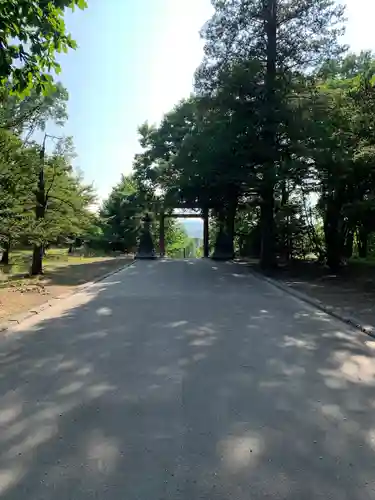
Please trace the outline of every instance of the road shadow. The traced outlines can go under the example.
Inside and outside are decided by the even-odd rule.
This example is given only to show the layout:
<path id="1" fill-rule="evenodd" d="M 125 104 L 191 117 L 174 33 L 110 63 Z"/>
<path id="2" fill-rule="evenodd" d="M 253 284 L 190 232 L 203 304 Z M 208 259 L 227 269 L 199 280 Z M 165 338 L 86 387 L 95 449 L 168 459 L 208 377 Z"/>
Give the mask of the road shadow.
<path id="1" fill-rule="evenodd" d="M 53 314 L 0 345 L 0 500 L 67 498 L 82 500 L 97 498 L 213 499 L 218 500 L 259 498 L 358 500 L 374 498 L 375 433 L 374 414 L 374 341 L 354 331 L 247 274 L 243 268 L 229 263 L 141 262 L 126 271 L 126 278 L 118 274 L 77 297 L 74 305 L 66 303 L 57 316 Z"/>
<path id="2" fill-rule="evenodd" d="M 44 277 L 46 284 L 58 286 L 77 286 L 96 279 L 124 266 L 132 262 L 133 258 L 131 257 L 109 257 L 102 260 L 93 262 L 87 262 L 83 257 L 81 262 L 70 265 L 58 267 L 49 272 L 46 272 Z"/>

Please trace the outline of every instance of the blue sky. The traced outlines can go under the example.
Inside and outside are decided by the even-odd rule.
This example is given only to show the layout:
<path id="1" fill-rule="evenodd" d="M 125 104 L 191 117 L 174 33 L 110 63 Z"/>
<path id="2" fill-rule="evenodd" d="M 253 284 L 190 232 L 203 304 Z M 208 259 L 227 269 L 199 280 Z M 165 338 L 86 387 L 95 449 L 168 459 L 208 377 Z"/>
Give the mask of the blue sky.
<path id="1" fill-rule="evenodd" d="M 67 26 L 80 46 L 77 50 L 61 57 L 62 73 L 59 77 L 70 93 L 69 108 L 69 120 L 64 130 L 64 135 L 73 135 L 78 155 L 77 165 L 84 171 L 87 180 L 93 181 L 101 197 L 105 196 L 113 185 L 120 179 L 120 174 L 130 172 L 134 155 L 138 148 L 137 137 L 137 126 L 147 119 L 154 123 L 182 97 L 190 93 L 194 69 L 199 63 L 202 52 L 202 44 L 199 38 L 198 31 L 211 12 L 210 1 L 203 0 L 88 0 L 89 8 L 83 12 L 77 11 L 66 16 Z"/>
<path id="2" fill-rule="evenodd" d="M 63 133 L 74 137 L 78 157 L 77 164 L 83 171 L 87 180 L 94 183 L 100 196 L 104 198 L 123 173 L 128 173 L 131 169 L 133 156 L 138 150 L 136 127 L 147 119 L 154 123 L 181 98 L 189 94 L 192 88 L 193 73 L 202 56 L 202 43 L 199 38 L 198 31 L 211 12 L 210 0 L 88 0 L 89 8 L 83 12 L 77 11 L 66 16 L 68 28 L 78 43 L 79 49 L 59 58 L 63 69 L 60 79 L 70 92 L 69 119 Z M 375 0 L 347 0 L 348 30 L 345 38 L 354 50 L 375 49 L 372 24 L 375 17 Z"/>

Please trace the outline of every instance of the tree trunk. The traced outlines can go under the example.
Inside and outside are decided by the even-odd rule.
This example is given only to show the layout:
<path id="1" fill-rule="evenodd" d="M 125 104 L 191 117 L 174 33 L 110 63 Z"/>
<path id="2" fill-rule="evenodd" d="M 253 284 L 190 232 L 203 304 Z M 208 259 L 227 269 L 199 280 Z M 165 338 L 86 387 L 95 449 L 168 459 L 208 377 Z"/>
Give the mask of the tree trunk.
<path id="1" fill-rule="evenodd" d="M 35 216 L 37 221 L 45 218 L 47 200 L 46 199 L 45 187 L 44 172 L 44 146 L 41 153 L 41 164 L 39 173 L 38 184 L 36 194 Z M 43 274 L 43 245 L 39 243 L 34 245 L 31 272 L 32 276 Z"/>
<path id="2" fill-rule="evenodd" d="M 10 249 L 10 245 L 9 241 L 5 243 L 4 242 L 4 246 L 2 255 L 0 263 L 3 265 L 9 265 Z"/>
<path id="3" fill-rule="evenodd" d="M 277 48 L 277 0 L 267 0 L 265 7 L 265 29 L 266 39 L 267 61 L 265 80 L 265 104 L 266 120 L 264 132 L 264 142 L 265 158 L 262 193 L 261 212 L 261 267 L 264 269 L 270 269 L 276 267 L 275 239 L 274 202 L 275 172 L 275 161 L 277 157 L 277 150 L 276 129 L 277 125 L 275 121 L 276 99 L 276 70 Z"/>
<path id="4" fill-rule="evenodd" d="M 34 275 L 39 275 L 43 274 L 43 246 L 39 244 L 35 244 L 33 249 L 32 264 L 31 271 L 31 275 L 36 276 Z"/>
<path id="5" fill-rule="evenodd" d="M 344 250 L 344 254 L 345 258 L 349 259 L 351 258 L 353 254 L 354 234 L 353 230 L 348 230 L 346 236 L 345 235 Z"/>
<path id="6" fill-rule="evenodd" d="M 364 228 L 362 227 L 358 232 L 358 254 L 360 258 L 365 258 L 367 257 L 368 249 L 368 231 Z"/>
<path id="7" fill-rule="evenodd" d="M 275 241 L 275 232 L 274 209 L 274 190 L 273 188 L 263 192 L 261 206 L 261 246 L 260 263 L 262 268 L 266 270 L 276 268 Z"/>
<path id="8" fill-rule="evenodd" d="M 235 226 L 235 222 L 237 210 L 237 206 L 238 202 L 237 200 L 237 196 L 236 194 L 234 198 L 233 196 L 233 201 L 231 201 L 228 207 L 226 224 L 226 228 L 229 239 L 231 243 L 231 250 L 230 250 L 234 258 L 234 248 Z"/>
<path id="9" fill-rule="evenodd" d="M 165 257 L 165 214 L 163 210 L 160 212 L 159 233 L 159 249 L 160 257 Z"/>
<path id="10" fill-rule="evenodd" d="M 327 264 L 333 272 L 337 272 L 341 265 L 341 253 L 342 247 L 339 232 L 339 209 L 334 199 L 329 200 L 327 205 L 324 224 Z"/>
<path id="11" fill-rule="evenodd" d="M 283 178 L 281 185 L 281 207 L 283 211 L 282 231 L 281 240 L 282 238 L 281 247 L 281 252 L 286 262 L 289 262 L 292 252 L 292 243 L 290 235 L 290 218 L 288 209 L 289 195 L 287 184 L 287 180 Z"/>
<path id="12" fill-rule="evenodd" d="M 73 252 L 73 246 L 75 246 L 71 243 L 72 244 L 69 244 L 68 250 L 68 254 L 72 254 Z"/>

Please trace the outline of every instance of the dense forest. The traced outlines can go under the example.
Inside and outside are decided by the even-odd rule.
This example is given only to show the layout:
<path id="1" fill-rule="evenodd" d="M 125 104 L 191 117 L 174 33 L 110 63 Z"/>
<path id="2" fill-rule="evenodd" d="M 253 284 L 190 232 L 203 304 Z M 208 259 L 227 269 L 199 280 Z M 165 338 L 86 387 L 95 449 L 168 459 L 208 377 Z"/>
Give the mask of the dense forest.
<path id="1" fill-rule="evenodd" d="M 194 76 L 194 92 L 166 113 L 160 124 L 143 123 L 138 129 L 142 152 L 135 157 L 131 174 L 122 177 L 99 208 L 94 190 L 73 166 L 74 154 L 73 138 L 49 136 L 47 127 L 52 123 L 63 126 L 67 118 L 68 93 L 62 84 L 52 79 L 51 72 L 60 73 L 55 53 L 75 48 L 75 42 L 65 29 L 63 20 L 65 7 L 87 7 L 84 0 L 53 0 L 44 8 L 37 0 L 6 0 L 0 16 L 3 48 L 0 64 L 0 240 L 3 264 L 8 264 L 14 247 L 29 246 L 33 248 L 32 274 L 41 274 L 44 251 L 51 245 L 65 245 L 69 251 L 83 244 L 105 251 L 133 252 L 136 247 L 145 212 L 154 214 L 153 234 L 156 246 L 158 238 L 158 211 L 162 205 L 167 211 L 178 205 L 210 209 L 211 246 L 226 244 L 231 254 L 259 258 L 263 269 L 273 268 L 281 261 L 313 257 L 336 271 L 352 257 L 367 258 L 375 249 L 374 199 L 375 181 L 373 162 L 375 158 L 375 56 L 367 50 L 355 55 L 341 42 L 345 27 L 344 8 L 332 0 L 213 0 L 214 13 L 202 29 L 204 57 Z M 185 231 L 174 219 L 166 219 L 166 244 L 171 255 L 190 245 Z"/>

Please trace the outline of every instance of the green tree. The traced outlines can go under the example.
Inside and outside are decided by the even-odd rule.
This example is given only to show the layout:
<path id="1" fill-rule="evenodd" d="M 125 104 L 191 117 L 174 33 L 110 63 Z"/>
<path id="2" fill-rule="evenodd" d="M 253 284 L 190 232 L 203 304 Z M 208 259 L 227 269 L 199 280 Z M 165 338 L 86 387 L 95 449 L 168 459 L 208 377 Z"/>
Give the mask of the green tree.
<path id="1" fill-rule="evenodd" d="M 223 226 L 233 241 L 235 213 L 239 198 L 246 188 L 245 182 L 249 177 L 250 162 L 243 155 L 241 146 L 249 143 L 253 121 L 245 120 L 245 110 L 250 111 L 251 104 L 233 97 L 230 108 L 223 91 L 217 98 L 191 98 L 180 103 L 169 113 L 165 115 L 159 128 L 154 128 L 145 141 L 140 142 L 145 146 L 144 152 L 138 156 L 135 165 L 136 176 L 143 185 L 150 185 L 162 192 L 164 202 L 172 207 L 179 203 L 199 207 L 215 207 L 223 222 Z M 238 116 L 242 113 L 242 119 Z"/>
<path id="2" fill-rule="evenodd" d="M 355 233 L 364 253 L 368 236 L 374 230 L 372 222 L 374 191 L 374 178 L 372 166 L 374 161 L 375 144 L 373 130 L 375 116 L 374 109 L 374 61 L 360 54 L 357 62 L 353 55 L 336 62 L 336 67 L 327 71 L 327 65 L 323 66 L 324 71 L 319 71 L 319 80 L 313 92 L 305 99 L 306 123 L 304 142 L 306 155 L 309 159 L 310 169 L 304 186 L 319 195 L 318 212 L 322 219 L 325 238 L 325 249 L 327 262 L 333 271 L 338 271 L 343 258 L 352 256 Z"/>
<path id="3" fill-rule="evenodd" d="M 261 223 L 262 239 L 261 260 L 263 267 L 272 267 L 275 263 L 275 191 L 278 180 L 278 168 L 282 160 L 284 146 L 280 141 L 280 131 L 287 122 L 285 114 L 286 102 L 292 90 L 291 75 L 302 74 L 308 69 L 310 70 L 329 56 L 339 53 L 341 49 L 337 42 L 338 37 L 342 31 L 342 21 L 343 9 L 332 0 L 306 0 L 302 2 L 286 0 L 233 0 L 229 2 L 213 0 L 214 14 L 202 31 L 202 35 L 205 40 L 205 58 L 197 73 L 197 88 L 199 92 L 211 95 L 217 91 L 222 73 L 230 71 L 234 65 L 248 64 L 249 60 L 258 62 L 263 79 L 263 83 L 260 88 L 260 137 L 262 141 L 261 147 L 257 152 L 261 168 Z"/>
<path id="4" fill-rule="evenodd" d="M 141 223 L 142 211 L 142 199 L 137 190 L 137 184 L 132 176 L 122 176 L 121 180 L 112 190 L 108 198 L 104 202 L 100 211 L 100 216 L 103 222 L 103 236 L 109 247 L 113 250 L 130 251 L 136 248 L 138 233 Z"/>
<path id="5" fill-rule="evenodd" d="M 1 43 L 0 64 L 0 88 L 7 88 L 17 93 L 21 93 L 32 88 L 38 93 L 47 90 L 50 86 L 52 81 L 51 72 L 59 73 L 60 67 L 56 59 L 56 52 L 66 52 L 72 48 L 76 48 L 76 43 L 66 29 L 64 21 L 64 10 L 69 7 L 73 9 L 77 6 L 82 9 L 87 8 L 86 0 L 51 0 L 47 1 L 41 0 L 2 0 L 0 16 L 0 39 Z"/>
<path id="6" fill-rule="evenodd" d="M 17 135 L 22 137 L 28 143 L 35 132 L 40 131 L 44 132 L 48 122 L 52 122 L 58 126 L 63 126 L 68 117 L 67 110 L 68 93 L 61 83 L 57 83 L 55 88 L 44 94 L 38 94 L 34 89 L 30 91 L 29 95 L 21 98 L 17 95 L 11 95 L 7 92 L 3 92 L 4 96 L 0 103 L 0 128 L 12 131 Z"/>
<path id="7" fill-rule="evenodd" d="M 2 260 L 2 264 L 8 264 L 11 245 L 18 242 L 27 232 L 33 221 L 33 198 L 32 187 L 36 177 L 36 171 L 38 159 L 38 152 L 33 147 L 25 148 L 21 140 L 14 136 L 11 132 L 0 130 L 0 245 L 3 249 Z"/>
<path id="8" fill-rule="evenodd" d="M 182 224 L 177 221 L 171 218 L 166 225 L 165 238 L 165 245 L 166 255 L 172 257 L 184 257 L 184 251 L 189 247 L 190 241 L 185 229 Z"/>
<path id="9" fill-rule="evenodd" d="M 71 156 L 69 151 L 70 147 L 69 139 L 66 143 L 68 147 L 68 154 L 63 153 L 65 141 L 57 145 L 55 153 L 47 156 L 44 144 L 40 153 L 34 190 L 35 202 L 34 200 L 35 214 L 34 223 L 30 226 L 29 239 L 33 244 L 33 254 L 31 275 L 43 274 L 43 258 L 45 246 L 59 238 L 69 238 L 76 237 L 83 233 L 91 223 L 90 208 L 96 199 L 92 186 L 84 184 L 82 178 L 75 173 L 70 163 Z"/>

